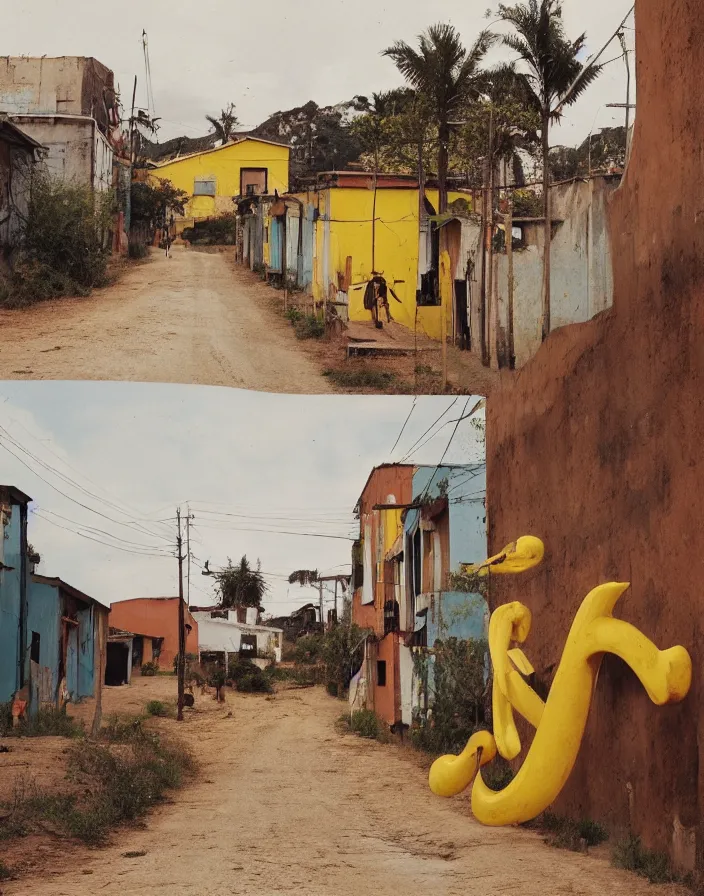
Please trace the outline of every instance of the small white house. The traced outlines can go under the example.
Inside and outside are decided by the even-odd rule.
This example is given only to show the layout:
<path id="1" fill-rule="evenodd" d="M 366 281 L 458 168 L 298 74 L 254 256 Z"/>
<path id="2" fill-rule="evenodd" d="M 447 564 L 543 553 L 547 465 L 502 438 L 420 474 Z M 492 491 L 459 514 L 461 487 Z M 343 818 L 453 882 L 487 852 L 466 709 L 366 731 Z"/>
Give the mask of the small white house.
<path id="1" fill-rule="evenodd" d="M 198 623 L 199 653 L 224 654 L 226 666 L 229 654 L 234 654 L 260 660 L 269 658 L 277 662 L 281 662 L 283 641 L 283 630 L 256 624 L 257 609 L 247 610 L 247 622 L 238 621 L 237 611 L 216 608 L 206 609 L 194 609 L 192 614 Z"/>

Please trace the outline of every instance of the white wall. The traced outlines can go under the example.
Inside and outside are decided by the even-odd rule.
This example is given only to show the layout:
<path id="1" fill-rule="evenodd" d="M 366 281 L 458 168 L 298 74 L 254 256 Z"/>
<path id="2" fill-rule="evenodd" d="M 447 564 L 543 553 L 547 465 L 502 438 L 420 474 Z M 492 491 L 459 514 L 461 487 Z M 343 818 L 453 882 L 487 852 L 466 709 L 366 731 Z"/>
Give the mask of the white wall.
<path id="1" fill-rule="evenodd" d="M 257 651 L 265 652 L 273 650 L 276 661 L 281 662 L 283 634 L 281 630 L 236 622 L 236 612 L 228 611 L 229 620 L 219 618 L 213 619 L 209 611 L 201 611 L 193 614 L 198 623 L 199 641 L 199 650 L 205 652 L 218 652 L 239 653 L 242 635 L 255 635 L 257 640 Z"/>

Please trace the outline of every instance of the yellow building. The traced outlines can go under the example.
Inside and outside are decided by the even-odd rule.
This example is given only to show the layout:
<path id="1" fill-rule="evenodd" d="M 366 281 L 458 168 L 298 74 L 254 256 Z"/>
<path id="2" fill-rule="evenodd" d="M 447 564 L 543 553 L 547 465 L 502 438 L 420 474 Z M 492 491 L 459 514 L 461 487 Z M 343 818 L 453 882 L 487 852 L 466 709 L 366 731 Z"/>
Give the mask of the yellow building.
<path id="1" fill-rule="evenodd" d="M 364 292 L 373 270 L 382 275 L 399 300 L 389 295 L 389 306 L 394 320 L 412 330 L 436 339 L 442 337 L 441 300 L 428 294 L 422 276 L 429 268 L 439 267 L 439 233 L 426 237 L 421 233 L 418 182 L 412 175 L 380 175 L 374 192 L 372 175 L 364 172 L 338 172 L 330 176 L 330 183 L 292 197 L 314 214 L 306 216 L 314 229 L 312 259 L 304 258 L 299 268 L 304 271 L 311 266 L 311 276 L 299 284 L 309 290 L 317 301 L 332 300 L 344 292 L 350 321 L 370 321 L 370 312 L 364 308 Z M 438 205 L 438 190 L 426 189 L 426 214 L 433 215 Z M 452 333 L 453 307 L 451 298 L 446 304 L 448 333 Z M 471 201 L 471 194 L 454 192 L 449 197 L 450 201 L 460 198 Z M 287 258 L 292 258 L 296 248 L 291 246 Z"/>
<path id="2" fill-rule="evenodd" d="M 177 222 L 177 231 L 192 221 L 236 212 L 232 199 L 239 196 L 284 193 L 288 190 L 290 148 L 286 145 L 249 137 L 244 137 L 216 148 L 195 153 L 154 165 L 150 172 L 150 178 L 167 180 L 189 195 L 184 217 Z"/>

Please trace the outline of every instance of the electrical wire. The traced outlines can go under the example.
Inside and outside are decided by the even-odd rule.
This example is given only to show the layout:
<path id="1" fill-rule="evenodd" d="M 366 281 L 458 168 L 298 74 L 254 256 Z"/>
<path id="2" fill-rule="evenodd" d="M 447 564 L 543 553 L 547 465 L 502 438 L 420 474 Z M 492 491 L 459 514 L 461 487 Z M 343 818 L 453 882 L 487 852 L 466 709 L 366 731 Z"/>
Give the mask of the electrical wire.
<path id="1" fill-rule="evenodd" d="M 173 556 L 167 552 L 158 553 L 146 551 L 139 551 L 118 546 L 87 535 L 81 532 L 55 522 L 47 517 L 43 517 L 39 512 L 37 515 L 46 522 L 58 528 L 69 532 L 112 549 L 139 556 L 156 557 L 163 559 L 169 558 Z"/>
<path id="2" fill-rule="evenodd" d="M 425 437 L 440 421 L 452 408 L 456 404 L 460 397 L 456 397 L 447 408 L 443 412 L 419 438 L 404 456 L 401 462 L 405 461 L 414 451 L 419 442 L 421 442 Z"/>
<path id="3" fill-rule="evenodd" d="M 418 395 L 414 396 L 412 405 L 408 415 L 394 444 L 391 450 L 390 455 L 392 455 L 398 445 L 409 422 L 416 406 Z"/>

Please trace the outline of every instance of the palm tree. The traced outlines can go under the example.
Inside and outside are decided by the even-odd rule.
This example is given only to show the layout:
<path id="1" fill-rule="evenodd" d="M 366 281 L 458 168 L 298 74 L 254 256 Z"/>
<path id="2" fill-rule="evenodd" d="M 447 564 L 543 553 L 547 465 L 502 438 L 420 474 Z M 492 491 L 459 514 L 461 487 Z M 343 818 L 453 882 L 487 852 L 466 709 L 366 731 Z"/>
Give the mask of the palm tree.
<path id="1" fill-rule="evenodd" d="M 239 122 L 235 110 L 235 104 L 229 103 L 227 107 L 221 111 L 220 118 L 205 115 L 207 120 L 211 125 L 214 132 L 223 143 L 227 143 L 232 135 Z"/>
<path id="2" fill-rule="evenodd" d="M 453 120 L 462 109 L 466 102 L 479 96 L 484 82 L 484 76 L 480 66 L 486 54 L 496 38 L 488 30 L 481 33 L 469 51 L 463 46 L 459 32 L 453 26 L 439 23 L 431 26 L 418 37 L 418 50 L 399 40 L 381 54 L 391 58 L 410 86 L 431 103 L 438 130 L 438 153 L 439 213 L 447 210 L 447 180 L 450 138 Z"/>
<path id="3" fill-rule="evenodd" d="M 559 120 L 562 106 L 573 104 L 600 73 L 601 66 L 584 66 L 577 60 L 585 45 L 586 36 L 585 32 L 572 42 L 566 35 L 562 20 L 562 0 L 526 0 L 511 6 L 500 4 L 499 13 L 501 19 L 514 27 L 514 33 L 503 35 L 503 43 L 517 53 L 522 66 L 531 102 L 540 116 L 542 148 L 544 235 L 542 339 L 546 338 L 550 330 L 551 299 L 550 292 L 550 261 L 552 230 L 549 185 L 549 127 L 552 122 Z"/>
<path id="4" fill-rule="evenodd" d="M 238 565 L 234 566 L 229 558 L 227 567 L 215 574 L 219 596 L 219 604 L 224 608 L 236 609 L 247 608 L 260 608 L 263 600 L 269 588 L 266 583 L 258 561 L 255 569 L 251 566 L 246 556 L 243 556 Z"/>

